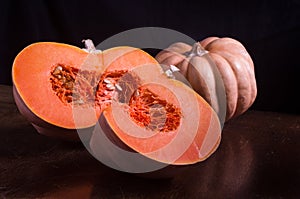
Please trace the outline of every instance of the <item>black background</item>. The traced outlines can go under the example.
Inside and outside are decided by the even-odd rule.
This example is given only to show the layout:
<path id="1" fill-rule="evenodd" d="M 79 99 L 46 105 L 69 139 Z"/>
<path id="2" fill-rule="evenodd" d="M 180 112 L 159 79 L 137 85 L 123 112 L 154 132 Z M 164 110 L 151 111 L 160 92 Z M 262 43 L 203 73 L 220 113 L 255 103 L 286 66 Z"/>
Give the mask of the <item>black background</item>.
<path id="1" fill-rule="evenodd" d="M 55 0 L 51 1 L 14 1 L 5 0 L 0 2 L 0 44 L 0 84 L 11 85 L 11 68 L 14 58 L 25 46 L 38 41 L 53 41 L 66 43 L 82 47 L 82 39 L 89 38 L 93 39 L 95 43 L 99 43 L 119 32 L 134 28 L 152 26 L 174 29 L 187 35 L 196 40 L 201 40 L 209 36 L 232 37 L 243 43 L 253 59 L 255 66 L 258 89 L 258 95 L 252 109 L 284 112 L 298 114 L 300 110 L 298 93 L 299 89 L 299 74 L 298 64 L 300 40 L 300 0 L 250 1 L 217 1 L 213 0 L 205 1 L 170 0 L 166 1 L 143 1 L 139 0 L 129 1 L 116 0 L 70 1 Z"/>

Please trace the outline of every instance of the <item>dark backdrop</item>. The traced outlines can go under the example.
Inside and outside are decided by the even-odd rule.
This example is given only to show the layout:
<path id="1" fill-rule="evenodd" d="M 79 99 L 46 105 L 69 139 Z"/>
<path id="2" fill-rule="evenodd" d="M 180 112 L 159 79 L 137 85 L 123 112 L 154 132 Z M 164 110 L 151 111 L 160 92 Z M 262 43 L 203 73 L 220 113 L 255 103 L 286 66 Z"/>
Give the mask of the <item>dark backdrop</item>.
<path id="1" fill-rule="evenodd" d="M 140 0 L 128 1 L 117 0 L 71 1 L 54 0 L 50 1 L 25 1 L 5 0 L 0 2 L 0 37 L 1 41 L 0 56 L 0 84 L 6 84 L 11 85 L 11 68 L 14 57 L 26 46 L 36 41 L 57 41 L 82 46 L 81 40 L 85 38 L 92 38 L 96 44 L 119 32 L 133 28 L 148 26 L 155 26 L 173 29 L 181 32 L 197 40 L 210 36 L 225 36 L 232 37 L 242 42 L 246 47 L 254 60 L 258 87 L 258 97 L 252 108 L 258 110 L 268 110 L 300 114 L 298 91 L 299 91 L 299 71 L 298 67 L 300 26 L 300 0 L 248 1 L 218 1 L 212 0 L 200 1 L 177 0 L 159 1 L 144 1 Z"/>

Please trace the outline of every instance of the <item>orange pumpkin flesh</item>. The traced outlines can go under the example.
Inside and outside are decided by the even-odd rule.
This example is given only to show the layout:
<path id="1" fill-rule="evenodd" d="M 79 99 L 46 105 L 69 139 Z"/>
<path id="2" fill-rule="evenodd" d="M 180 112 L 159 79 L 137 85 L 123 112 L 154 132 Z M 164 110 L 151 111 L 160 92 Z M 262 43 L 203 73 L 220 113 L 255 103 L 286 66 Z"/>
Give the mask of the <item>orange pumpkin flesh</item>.
<path id="1" fill-rule="evenodd" d="M 111 64 L 112 68 L 108 70 L 107 66 L 123 55 L 134 57 L 139 57 L 141 62 L 150 63 L 156 60 L 143 51 L 132 47 L 117 47 L 101 52 L 90 52 L 70 45 L 51 42 L 39 42 L 31 45 L 22 50 L 15 59 L 13 66 L 12 73 L 14 89 L 14 97 L 20 111 L 34 126 L 40 133 L 50 135 L 74 139 L 78 139 L 76 129 L 84 129 L 94 126 L 97 121 L 100 114 L 107 105 L 102 99 L 109 99 L 113 88 L 107 88 L 108 77 L 118 73 L 117 79 L 134 65 L 124 65 L 123 68 L 115 68 Z"/>
<path id="2" fill-rule="evenodd" d="M 123 85 L 122 91 L 117 92 L 111 106 L 104 110 L 101 118 L 105 120 L 104 124 L 102 127 L 106 133 L 108 132 L 115 135 L 108 135 L 108 137 L 113 137 L 114 143 L 124 148 L 124 144 L 131 149 L 153 160 L 163 163 L 178 165 L 183 165 L 192 164 L 204 160 L 215 151 L 220 141 L 221 133 L 221 127 L 217 116 L 210 106 L 197 94 L 191 89 L 182 83 L 175 80 L 169 79 L 165 76 L 160 68 L 151 66 L 143 65 L 145 66 L 133 68 L 127 76 L 131 75 L 136 82 Z M 91 148 L 97 157 L 97 146 L 102 143 L 98 135 L 99 132 L 95 131 L 92 136 L 91 141 Z M 122 77 L 118 82 L 122 83 Z M 102 120 L 99 125 L 103 124 Z M 125 97 L 122 96 L 126 93 Z"/>

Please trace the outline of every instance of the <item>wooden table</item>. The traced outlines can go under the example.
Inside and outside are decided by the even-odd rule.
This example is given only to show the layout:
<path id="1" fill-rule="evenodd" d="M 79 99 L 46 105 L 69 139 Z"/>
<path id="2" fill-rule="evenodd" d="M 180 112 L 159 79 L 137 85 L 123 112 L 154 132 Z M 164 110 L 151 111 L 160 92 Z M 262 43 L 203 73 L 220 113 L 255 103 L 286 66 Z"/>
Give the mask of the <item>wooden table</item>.
<path id="1" fill-rule="evenodd" d="M 239 117 L 225 124 L 222 141 L 220 147 L 208 160 L 190 167 L 186 172 L 171 179 L 148 179 L 129 174 L 116 171 L 105 166 L 92 157 L 81 143 L 75 143 L 54 139 L 38 134 L 32 126 L 20 115 L 13 101 L 11 86 L 0 86 L 0 193 L 3 198 L 111 198 L 300 198 L 300 116 L 272 112 L 250 111 Z"/>

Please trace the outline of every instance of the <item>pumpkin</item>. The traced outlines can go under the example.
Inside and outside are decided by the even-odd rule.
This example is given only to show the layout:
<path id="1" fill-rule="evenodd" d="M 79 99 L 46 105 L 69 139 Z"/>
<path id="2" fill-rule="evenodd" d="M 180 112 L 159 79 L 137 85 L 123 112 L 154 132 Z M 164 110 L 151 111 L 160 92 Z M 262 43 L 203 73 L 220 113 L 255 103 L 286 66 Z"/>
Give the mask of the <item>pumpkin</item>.
<path id="1" fill-rule="evenodd" d="M 114 82 L 134 66 L 137 66 L 142 64 L 157 63 L 155 59 L 144 51 L 136 48 L 124 46 L 111 48 L 104 51 L 96 50 L 91 40 L 85 40 L 86 48 L 82 49 L 71 45 L 53 42 L 40 42 L 32 44 L 24 48 L 15 58 L 12 69 L 13 88 L 14 98 L 18 108 L 23 115 L 29 120 L 39 133 L 51 136 L 74 140 L 78 140 L 77 130 L 82 128 L 81 132 L 90 131 L 96 123 L 102 111 L 110 104 L 109 99 L 115 89 L 112 84 Z M 124 65 L 119 57 L 125 57 L 132 61 Z M 112 64 L 117 58 L 120 62 L 117 66 Z"/>
<path id="2" fill-rule="evenodd" d="M 145 65 L 141 67 L 135 67 L 117 82 L 121 87 L 113 101 L 111 106 L 103 111 L 99 121 L 99 126 L 96 127 L 91 138 L 90 147 L 95 157 L 113 162 L 124 170 L 137 169 L 138 166 L 147 162 L 144 158 L 140 164 L 136 162 L 139 158 L 133 160 L 125 159 L 126 155 L 120 151 L 118 147 L 122 148 L 127 151 L 134 152 L 152 160 L 160 163 L 176 165 L 187 165 L 196 163 L 207 159 L 217 148 L 221 139 L 221 126 L 217 115 L 210 105 L 192 89 L 183 83 L 167 77 L 161 68 L 149 65 Z M 127 79 L 134 79 L 134 82 L 128 83 Z M 107 136 L 111 141 L 105 142 Z"/>
<path id="3" fill-rule="evenodd" d="M 225 105 L 226 109 L 224 116 L 226 121 L 243 113 L 253 104 L 257 94 L 257 89 L 253 62 L 249 54 L 243 45 L 237 40 L 230 38 L 209 37 L 191 46 L 181 42 L 175 43 L 170 46 L 156 55 L 158 62 L 165 65 L 173 65 L 177 66 L 190 83 L 193 89 L 197 92 L 210 104 L 214 107 L 215 111 L 222 115 L 222 90 L 222 88 L 226 99 Z"/>
<path id="4" fill-rule="evenodd" d="M 65 44 L 50 42 L 41 42 L 30 45 L 21 51 L 15 59 L 12 71 L 15 101 L 20 111 L 33 125 L 39 133 L 59 137 L 77 139 L 79 134 L 81 140 L 90 141 L 90 147 L 96 157 L 108 151 L 106 155 L 114 161 L 116 158 L 108 146 L 101 143 L 105 138 L 99 136 L 98 118 L 106 136 L 119 146 L 130 149 L 150 160 L 165 164 L 186 165 L 202 161 L 209 157 L 217 148 L 221 139 L 221 125 L 216 113 L 206 101 L 192 89 L 183 83 L 168 77 L 155 59 L 141 49 L 130 47 L 117 47 L 101 51 L 95 49 L 90 40 L 86 41 L 87 49 L 81 49 L 77 47 Z M 93 132 L 90 139 L 88 132 Z M 104 150 L 97 150 L 102 146 Z"/>

